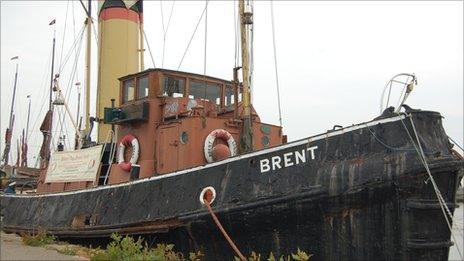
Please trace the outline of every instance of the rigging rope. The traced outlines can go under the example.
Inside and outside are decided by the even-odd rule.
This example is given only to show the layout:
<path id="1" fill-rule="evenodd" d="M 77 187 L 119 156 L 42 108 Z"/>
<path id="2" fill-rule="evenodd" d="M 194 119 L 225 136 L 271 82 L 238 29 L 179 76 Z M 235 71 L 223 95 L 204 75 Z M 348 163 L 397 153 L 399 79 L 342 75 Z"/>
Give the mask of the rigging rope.
<path id="1" fill-rule="evenodd" d="M 151 50 L 146 34 L 144 29 L 142 29 L 142 32 L 144 36 L 145 41 L 147 45 L 151 60 L 152 60 L 153 65 L 154 69 L 156 67 L 155 62 L 152 51 Z"/>
<path id="2" fill-rule="evenodd" d="M 207 91 L 206 72 L 207 52 L 207 32 L 208 18 L 207 1 L 205 1 L 205 25 L 204 44 L 204 55 L 203 74 L 204 93 L 203 100 L 204 106 L 206 109 Z M 206 116 L 206 110 L 203 110 L 203 116 Z"/>
<path id="3" fill-rule="evenodd" d="M 207 44 L 208 26 L 208 11 L 207 9 L 208 5 L 208 1 L 206 1 L 205 4 L 205 26 L 204 43 L 204 64 L 203 73 L 205 78 L 206 76 L 206 71 L 207 53 Z M 206 81 L 205 83 L 205 100 L 206 98 Z"/>
<path id="4" fill-rule="evenodd" d="M 71 71 L 71 76 L 68 81 L 68 83 L 63 96 L 65 98 L 64 102 L 69 102 L 71 91 L 72 93 L 72 84 L 74 81 L 77 72 L 78 58 L 82 47 L 83 37 L 83 30 L 82 33 L 77 39 L 75 35 L 74 43 L 72 47 L 67 55 L 66 61 L 68 61 L 74 51 L 75 57 L 74 62 Z M 58 139 L 62 138 L 63 132 L 69 137 L 70 136 L 68 130 L 66 118 L 64 114 L 66 113 L 62 107 L 61 109 L 57 111 L 59 115 L 59 120 L 56 125 L 57 129 L 59 126 Z M 65 146 L 67 142 L 68 148 L 71 148 L 69 139 L 62 139 Z M 61 63 L 61 69 L 64 69 L 64 65 Z"/>
<path id="5" fill-rule="evenodd" d="M 84 24 L 80 31 L 79 35 L 75 40 L 70 48 L 70 49 L 65 57 L 64 62 L 65 63 L 61 64 L 58 70 L 59 75 L 60 74 L 64 68 L 67 63 L 69 59 L 72 54 L 73 50 L 77 47 L 76 46 L 83 36 L 85 31 L 85 24 Z"/>
<path id="6" fill-rule="evenodd" d="M 73 25 L 73 32 L 74 42 L 76 39 L 76 29 L 75 16 L 74 1 L 71 1 L 72 5 L 72 9 L 73 15 L 72 13 Z M 78 56 L 76 51 L 76 54 L 75 59 L 78 59 Z M 76 79 L 78 82 L 78 75 L 77 73 Z"/>
<path id="7" fill-rule="evenodd" d="M 235 37 L 234 42 L 234 66 L 235 64 L 234 68 L 237 68 L 238 64 L 238 38 L 237 21 L 237 15 L 236 4 L 236 0 L 233 1 L 234 13 L 233 15 L 234 19 L 234 33 Z"/>
<path id="8" fill-rule="evenodd" d="M 255 24 L 253 23 L 249 25 L 249 30 L 247 30 L 247 33 L 249 41 L 249 45 L 248 47 L 250 51 L 250 57 L 249 64 L 250 68 L 249 73 L 249 82 L 250 96 L 250 100 L 251 104 L 253 104 L 254 94 L 253 96 L 254 86 L 254 47 L 253 49 L 254 43 L 254 30 Z M 248 6 L 251 13 L 254 14 L 253 6 L 254 0 L 248 0 L 247 2 L 247 6 Z"/>
<path id="9" fill-rule="evenodd" d="M 68 81 L 67 87 L 64 95 L 66 104 L 67 102 L 68 104 L 71 96 L 71 92 L 73 91 L 72 85 L 73 87 L 73 82 L 74 82 L 77 75 L 78 59 L 80 52 L 82 49 L 83 38 L 82 37 L 75 51 L 75 58 L 73 66 L 71 70 L 71 76 Z M 61 136 L 63 133 L 62 129 L 64 124 L 65 132 L 69 138 L 69 135 L 70 137 L 67 126 L 67 122 L 63 119 L 61 123 L 62 125 L 60 126 L 61 128 L 59 136 Z M 70 141 L 71 140 L 67 139 L 68 147 L 68 148 L 72 147 L 70 145 Z M 78 119 L 75 120 L 78 121 Z"/>
<path id="10" fill-rule="evenodd" d="M 416 150 L 415 149 L 401 148 L 396 148 L 391 146 L 387 144 L 379 138 L 375 132 L 366 124 L 366 126 L 368 130 L 374 139 L 380 144 L 386 148 L 392 151 L 396 151 L 411 152 L 411 151 L 416 152 Z M 436 154 L 434 153 L 436 152 L 427 151 L 425 151 L 425 154 L 430 155 Z"/>
<path id="11" fill-rule="evenodd" d="M 74 40 L 76 40 L 75 20 L 74 2 L 75 1 L 72 1 L 73 13 L 73 32 Z M 79 76 L 78 69 L 76 66 L 75 75 L 75 79 L 76 83 L 79 82 Z M 78 60 L 81 47 L 79 47 L 79 50 L 76 50 L 75 55 L 75 60 Z M 76 122 L 77 121 L 79 121 L 80 111 L 77 116 Z M 80 91 L 79 88 L 81 87 L 78 87 L 78 96 Z M 82 103 L 82 101 L 78 100 L 78 103 Z M 78 104 L 77 107 L 80 108 L 80 105 L 82 104 Z M 81 45 L 82 47 L 82 44 Z"/>
<path id="12" fill-rule="evenodd" d="M 30 132 L 28 135 L 28 141 L 36 128 L 37 121 L 42 118 L 40 116 L 45 105 L 46 103 L 48 106 L 48 90 L 47 92 L 49 82 L 48 81 L 48 68 L 50 67 L 51 61 L 51 56 L 52 50 L 50 50 L 50 51 L 46 65 L 44 67 L 43 66 L 44 70 L 42 77 L 42 84 L 41 82 L 42 89 L 41 94 L 42 92 L 42 104 L 38 114 L 33 124 Z"/>
<path id="13" fill-rule="evenodd" d="M 175 3 L 175 0 L 174 0 L 172 5 L 171 8 L 170 14 L 168 20 L 166 27 L 164 25 L 164 21 L 163 10 L 162 1 L 160 1 L 161 14 L 163 30 L 163 42 L 162 61 L 162 66 L 160 67 L 164 68 L 165 49 L 166 37 L 169 27 Z"/>
<path id="14" fill-rule="evenodd" d="M 162 24 L 163 34 L 165 33 L 164 16 L 163 9 L 163 1 L 160 1 L 160 5 L 161 19 Z"/>
<path id="15" fill-rule="evenodd" d="M 99 42 L 98 39 L 98 34 L 95 27 L 95 21 L 94 23 L 95 19 L 94 18 L 90 18 L 92 19 L 92 23 L 91 24 L 94 35 L 94 38 L 96 43 L 97 49 L 98 47 Z"/>
<path id="16" fill-rule="evenodd" d="M 449 136 L 448 137 L 455 145 L 461 149 L 461 151 L 463 151 L 464 153 L 464 150 L 462 146 L 461 146 Z"/>
<path id="17" fill-rule="evenodd" d="M 279 118 L 279 122 L 281 128 L 282 126 L 282 117 L 281 106 L 280 91 L 278 73 L 277 57 L 276 50 L 275 31 L 274 18 L 274 14 L 273 1 L 270 1 L 271 15 L 272 38 L 273 42 L 274 61 L 275 69 L 276 86 L 277 92 L 278 106 Z"/>
<path id="18" fill-rule="evenodd" d="M 68 13 L 69 3 L 70 1 L 68 0 L 67 3 L 65 16 L 65 20 L 63 36 L 62 41 L 59 64 L 59 67 L 61 67 L 62 61 L 63 49 L 64 51 L 64 45 L 67 28 Z"/>
<path id="19" fill-rule="evenodd" d="M 165 46 L 165 33 L 166 35 L 164 21 L 163 5 L 163 1 L 160 1 L 160 6 L 161 18 L 163 33 L 163 42 L 162 59 L 162 63 L 161 67 L 163 68 L 164 64 L 164 60 Z"/>
<path id="20" fill-rule="evenodd" d="M 177 70 L 179 70 L 184 59 L 186 54 L 187 54 L 189 47 L 195 35 L 199 25 L 206 11 L 207 5 L 208 7 L 209 0 L 206 1 L 206 6 L 203 11 L 197 23 L 193 33 L 184 52 L 180 62 L 178 66 Z"/>
<path id="21" fill-rule="evenodd" d="M 448 217 L 448 214 L 452 222 L 453 217 L 437 185 L 433 176 L 432 175 L 426 160 L 424 152 L 421 145 L 420 140 L 413 121 L 411 113 L 409 116 L 410 122 L 417 141 L 417 146 L 412 136 L 404 123 L 402 118 L 401 121 L 408 135 L 416 150 L 421 161 L 424 166 L 429 177 L 429 179 L 432 183 L 433 188 L 438 200 L 441 209 L 452 237 L 455 242 L 457 242 L 452 229 L 451 223 Z M 462 260 L 463 258 L 460 249 L 456 244 L 456 248 Z"/>

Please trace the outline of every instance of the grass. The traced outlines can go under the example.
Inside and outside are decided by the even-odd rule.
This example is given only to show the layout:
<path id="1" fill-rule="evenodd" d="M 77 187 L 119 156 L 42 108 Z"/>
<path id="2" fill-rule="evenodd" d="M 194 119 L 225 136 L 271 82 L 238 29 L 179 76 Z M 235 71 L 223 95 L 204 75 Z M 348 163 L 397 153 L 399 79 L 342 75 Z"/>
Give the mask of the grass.
<path id="1" fill-rule="evenodd" d="M 134 260 L 146 260 L 185 261 L 183 260 L 197 261 L 204 260 L 204 256 L 200 251 L 195 253 L 190 252 L 188 258 L 184 257 L 182 253 L 174 251 L 174 244 L 159 244 L 154 248 L 149 248 L 143 245 L 143 241 L 140 237 L 136 240 L 128 236 L 123 237 L 117 234 L 114 234 L 110 237 L 114 240 L 108 245 L 107 249 L 103 251 L 99 254 L 92 257 L 91 260 L 97 261 L 104 260 L 121 260 L 125 261 Z M 298 248 L 297 252 L 287 256 L 283 255 L 277 258 L 271 252 L 266 260 L 269 261 L 309 261 L 312 255 L 306 253 Z M 260 254 L 252 252 L 247 261 L 258 261 L 263 260 Z M 235 257 L 235 261 L 240 261 L 239 257 Z"/>
<path id="2" fill-rule="evenodd" d="M 159 244 L 154 248 L 148 248 L 147 244 L 143 245 L 143 240 L 139 237 L 136 241 L 134 238 L 127 236 L 123 237 L 117 234 L 112 234 L 113 241 L 107 246 L 107 249 L 91 257 L 91 260 L 97 261 L 104 260 L 119 260 L 123 261 L 140 260 L 156 260 L 177 261 L 186 260 L 199 261 L 203 255 L 199 252 L 195 253 L 190 253 L 188 259 L 185 259 L 182 253 L 174 251 L 174 244 Z"/>
<path id="3" fill-rule="evenodd" d="M 112 240 L 107 246 L 105 250 L 98 248 L 89 248 L 76 245 L 63 245 L 63 242 L 57 242 L 56 238 L 40 229 L 37 234 L 21 234 L 22 241 L 25 245 L 34 246 L 44 246 L 48 245 L 47 248 L 55 250 L 59 253 L 72 256 L 76 255 L 88 258 L 94 261 L 110 261 L 114 260 L 121 261 L 144 260 L 165 261 L 199 261 L 204 260 L 204 256 L 201 251 L 189 253 L 187 258 L 181 253 L 174 250 L 174 244 L 158 244 L 153 248 L 149 248 L 140 237 L 136 241 L 133 237 L 127 236 L 124 237 L 116 233 L 111 235 Z M 298 248 L 297 252 L 289 255 L 284 255 L 277 257 L 271 252 L 265 260 L 270 261 L 306 261 L 310 259 L 312 255 L 306 253 Z M 252 252 L 247 259 L 249 261 L 259 261 L 263 260 L 260 253 Z M 235 257 L 235 261 L 240 261 L 239 257 Z"/>
<path id="4" fill-rule="evenodd" d="M 276 258 L 272 252 L 270 253 L 268 258 L 264 260 L 269 261 L 309 261 L 312 255 L 311 254 L 307 254 L 299 249 L 298 249 L 296 253 L 290 255 L 284 256 L 286 255 L 281 255 L 280 257 Z M 248 258 L 247 256 L 247 261 L 259 261 L 263 260 L 260 253 L 252 252 Z M 234 259 L 236 261 L 240 261 L 240 258 L 239 258 L 235 256 Z"/>
<path id="5" fill-rule="evenodd" d="M 65 246 L 65 247 L 61 249 L 57 249 L 57 253 L 58 252 L 62 254 L 73 256 L 76 255 L 77 251 L 77 248 L 69 246 Z"/>
<path id="6" fill-rule="evenodd" d="M 33 246 L 42 246 L 55 243 L 56 241 L 55 237 L 46 233 L 44 230 L 39 230 L 37 234 L 27 233 L 25 233 L 21 234 L 21 238 L 24 245 Z"/>

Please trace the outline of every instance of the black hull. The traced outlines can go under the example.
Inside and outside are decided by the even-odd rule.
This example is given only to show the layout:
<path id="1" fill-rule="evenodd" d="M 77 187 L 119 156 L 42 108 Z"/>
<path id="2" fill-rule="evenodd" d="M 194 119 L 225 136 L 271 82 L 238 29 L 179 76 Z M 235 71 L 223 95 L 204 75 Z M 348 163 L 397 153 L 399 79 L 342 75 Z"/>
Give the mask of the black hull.
<path id="1" fill-rule="evenodd" d="M 69 238 L 107 237 L 114 232 L 125 234 L 151 234 L 156 240 L 174 242 L 177 248 L 185 251 L 202 249 L 209 259 L 226 259 L 233 256 L 233 252 L 213 222 L 206 209 L 198 200 L 202 188 L 213 186 L 218 194 L 212 205 L 226 229 L 244 253 L 254 252 L 284 254 L 296 251 L 298 247 L 314 255 L 314 260 L 398 260 L 447 260 L 450 242 L 450 233 L 426 171 L 407 133 L 414 134 L 409 118 L 393 117 L 351 127 L 201 167 L 125 184 L 102 187 L 81 191 L 31 196 L 2 196 L 3 230 L 13 232 L 31 231 L 40 227 L 58 236 Z M 441 115 L 433 112 L 415 112 L 412 117 L 433 176 L 451 212 L 455 211 L 455 193 L 462 174 L 462 162 L 452 158 L 447 137 L 441 124 Z"/>

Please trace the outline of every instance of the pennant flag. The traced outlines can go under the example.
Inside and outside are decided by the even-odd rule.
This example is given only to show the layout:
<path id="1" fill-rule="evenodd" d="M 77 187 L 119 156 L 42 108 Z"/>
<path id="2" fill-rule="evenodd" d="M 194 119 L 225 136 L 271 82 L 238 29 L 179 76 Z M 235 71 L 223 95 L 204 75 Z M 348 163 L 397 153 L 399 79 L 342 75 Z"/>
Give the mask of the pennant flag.
<path id="1" fill-rule="evenodd" d="M 54 19 L 48 24 L 51 25 L 52 25 L 56 23 L 56 19 Z"/>
<path id="2" fill-rule="evenodd" d="M 20 58 L 17 56 L 13 57 L 9 60 L 14 60 Z"/>

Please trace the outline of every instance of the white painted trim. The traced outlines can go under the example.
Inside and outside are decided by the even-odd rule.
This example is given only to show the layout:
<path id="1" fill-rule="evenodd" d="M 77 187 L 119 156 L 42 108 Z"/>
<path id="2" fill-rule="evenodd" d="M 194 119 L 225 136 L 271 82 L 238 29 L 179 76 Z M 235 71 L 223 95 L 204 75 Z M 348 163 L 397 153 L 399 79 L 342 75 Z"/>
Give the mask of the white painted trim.
<path id="1" fill-rule="evenodd" d="M 114 188 L 118 187 L 129 186 L 134 184 L 148 182 L 156 180 L 168 178 L 193 172 L 199 170 L 209 168 L 239 160 L 277 151 L 310 143 L 319 140 L 335 136 L 363 128 L 385 123 L 394 122 L 406 118 L 405 114 L 394 117 L 362 123 L 330 132 L 299 140 L 279 146 L 274 147 L 230 158 L 220 161 L 175 172 L 158 176 L 154 176 L 149 178 L 136 180 L 135 181 L 112 185 L 102 186 L 86 189 L 73 191 L 44 194 L 27 195 L 21 194 L 4 194 L 3 197 L 43 197 L 60 196 L 83 193 L 91 191 L 95 191 Z"/>

